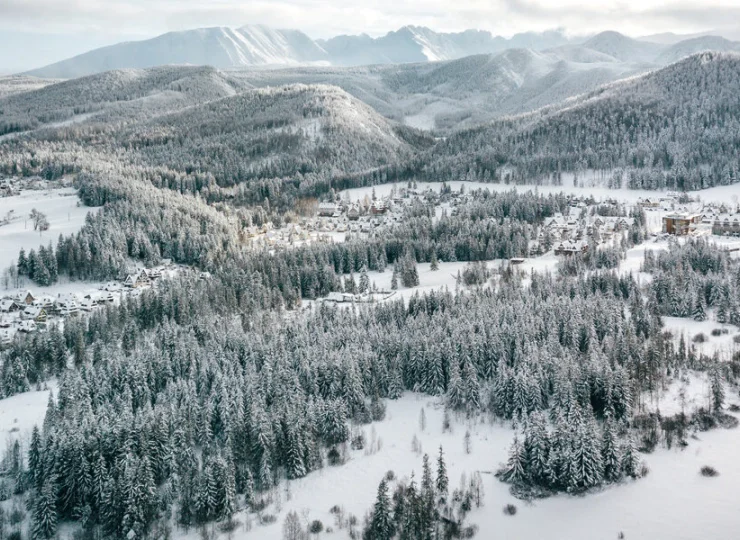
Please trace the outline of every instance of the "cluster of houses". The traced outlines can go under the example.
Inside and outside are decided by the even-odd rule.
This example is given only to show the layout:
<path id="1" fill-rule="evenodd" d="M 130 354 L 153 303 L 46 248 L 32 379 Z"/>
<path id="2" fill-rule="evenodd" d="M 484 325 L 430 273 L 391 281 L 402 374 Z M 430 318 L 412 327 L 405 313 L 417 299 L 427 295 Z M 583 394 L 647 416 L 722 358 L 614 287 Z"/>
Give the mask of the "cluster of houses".
<path id="1" fill-rule="evenodd" d="M 329 243 L 333 241 L 331 237 L 318 230 L 309 219 L 304 219 L 297 223 L 291 223 L 279 228 L 275 228 L 270 221 L 259 227 L 253 226 L 245 228 L 242 234 L 242 245 L 252 249 L 284 249 L 320 243 Z"/>
<path id="2" fill-rule="evenodd" d="M 0 175 L 0 197 L 8 197 L 18 195 L 23 190 L 44 190 L 53 187 L 65 187 L 71 185 L 71 178 L 65 178 L 60 180 L 50 181 L 38 176 L 20 177 L 4 177 Z"/>
<path id="3" fill-rule="evenodd" d="M 8 197 L 17 195 L 21 192 L 15 187 L 14 183 L 9 180 L 11 179 L 4 179 L 0 181 L 0 197 Z"/>
<path id="4" fill-rule="evenodd" d="M 34 295 L 29 289 L 0 299 L 0 346 L 9 344 L 17 333 L 31 333 L 45 328 L 49 323 L 87 314 L 104 305 L 114 303 L 123 296 L 136 295 L 143 288 L 151 286 L 155 280 L 159 279 L 170 265 L 168 263 L 152 269 L 137 269 L 129 274 L 123 282 L 113 281 L 104 284 L 99 290 L 77 293 L 59 293 L 55 296 L 48 294 Z"/>
<path id="5" fill-rule="evenodd" d="M 0 343 L 5 344 L 9 343 L 16 333 L 30 333 L 45 327 L 47 323 L 54 319 L 64 319 L 91 312 L 100 305 L 111 304 L 117 299 L 114 293 L 107 291 L 97 291 L 83 294 L 61 293 L 56 296 L 46 295 L 34 296 L 31 291 L 24 291 L 14 296 L 6 296 L 0 300 Z"/>
<path id="6" fill-rule="evenodd" d="M 241 240 L 243 246 L 252 249 L 268 249 L 272 250 L 287 249 L 308 245 L 327 244 L 343 240 L 346 233 L 369 236 L 384 226 L 400 222 L 402 218 L 403 205 L 393 202 L 391 197 L 364 203 L 360 202 L 351 203 L 347 201 L 317 203 L 316 216 L 300 218 L 296 221 L 277 228 L 270 222 L 260 225 L 243 228 Z"/>
<path id="7" fill-rule="evenodd" d="M 551 244 L 555 255 L 567 256 L 586 252 L 590 249 L 608 241 L 627 230 L 634 224 L 634 218 L 619 216 L 609 216 L 593 215 L 588 205 L 582 201 L 578 201 L 568 208 L 568 213 L 562 214 L 558 213 L 544 222 L 537 241 L 537 245 Z"/>
<path id="8" fill-rule="evenodd" d="M 686 211 L 672 212 L 663 216 L 663 233 L 671 235 L 682 236 L 711 234 L 721 236 L 740 236 L 740 213 L 728 213 L 724 207 L 719 208 L 712 205 L 704 207 L 701 211 Z"/>
<path id="9" fill-rule="evenodd" d="M 368 303 L 386 300 L 396 294 L 395 291 L 374 290 L 363 293 L 355 294 L 343 292 L 330 292 L 328 296 L 321 300 L 324 302 L 340 304 L 363 303 Z"/>

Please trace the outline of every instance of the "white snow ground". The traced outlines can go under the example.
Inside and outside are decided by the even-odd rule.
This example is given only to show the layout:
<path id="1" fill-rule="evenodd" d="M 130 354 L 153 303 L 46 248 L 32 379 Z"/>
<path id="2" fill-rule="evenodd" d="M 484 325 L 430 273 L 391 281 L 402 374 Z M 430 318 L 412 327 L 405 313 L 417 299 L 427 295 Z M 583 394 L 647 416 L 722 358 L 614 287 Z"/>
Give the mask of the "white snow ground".
<path id="1" fill-rule="evenodd" d="M 331 535 L 325 533 L 322 538 L 349 539 L 348 530 L 338 530 L 329 509 L 337 504 L 362 520 L 374 502 L 377 486 L 386 471 L 393 470 L 399 478 L 408 478 L 413 470 L 418 481 L 421 471 L 422 456 L 412 451 L 412 439 L 416 435 L 421 443 L 423 452 L 435 457 L 441 444 L 444 448 L 451 488 L 458 487 L 462 474 L 481 473 L 485 491 L 484 506 L 471 512 L 469 522 L 479 525 L 478 539 L 485 540 L 492 538 L 519 540 L 615 540 L 622 531 L 625 539 L 669 540 L 736 540 L 740 521 L 736 503 L 740 498 L 740 464 L 736 450 L 740 442 L 740 430 L 720 430 L 701 434 L 684 450 L 660 450 L 642 458 L 651 470 L 647 477 L 608 488 L 600 492 L 577 497 L 562 495 L 531 503 L 520 502 L 509 494 L 508 487 L 491 475 L 506 458 L 514 431 L 502 425 L 476 422 L 469 426 L 464 420 L 453 420 L 453 433 L 442 433 L 442 409 L 438 398 L 407 394 L 401 400 L 388 402 L 387 420 L 363 428 L 370 442 L 375 430 L 375 440 L 382 442 L 381 450 L 371 455 L 361 451 L 351 452 L 349 461 L 340 467 L 328 467 L 280 487 L 280 502 L 265 511 L 279 515 L 276 523 L 262 527 L 253 522 L 250 532 L 241 527 L 232 534 L 237 539 L 281 540 L 284 516 L 293 509 L 307 520 L 318 519 L 335 530 Z M 713 465 L 721 475 L 715 478 L 704 478 L 698 472 L 703 465 Z M 466 428 L 471 431 L 472 453 L 464 453 L 463 439 Z M 515 517 L 503 515 L 503 506 L 510 503 L 519 507 Z M 178 530 L 175 536 L 190 539 L 199 538 L 196 530 L 186 534 Z M 419 418 L 423 407 L 427 420 L 425 432 L 420 429 Z M 245 516 L 241 514 L 236 519 L 245 524 Z"/>
<path id="2" fill-rule="evenodd" d="M 466 191 L 477 189 L 488 189 L 492 191 L 508 191 L 513 189 L 521 192 L 536 191 L 544 195 L 562 193 L 580 196 L 591 196 L 596 200 L 614 199 L 627 203 L 635 203 L 641 198 L 660 198 L 674 191 L 615 189 L 595 186 L 589 187 L 577 187 L 564 181 L 562 186 L 546 185 L 521 185 L 498 183 L 489 183 L 462 181 L 454 181 L 446 183 L 454 190 L 459 190 L 461 186 L 465 186 Z M 721 186 L 689 192 L 692 197 L 698 197 L 702 202 L 735 205 L 740 204 L 740 183 L 727 186 Z M 389 195 L 394 186 L 397 188 L 406 187 L 406 183 L 396 183 L 349 189 L 341 192 L 342 198 L 347 194 L 352 201 L 360 200 L 366 195 L 371 196 L 373 189 L 378 197 Z M 431 189 L 435 191 L 439 191 L 443 183 L 428 183 L 420 182 L 416 184 L 418 190 Z"/>
<path id="3" fill-rule="evenodd" d="M 50 381 L 46 383 L 47 390 L 32 391 L 16 395 L 0 400 L 0 440 L 7 442 L 12 440 L 16 437 L 20 437 L 21 441 L 29 440 L 33 426 L 38 425 L 40 429 L 46 412 L 49 392 L 53 391 L 56 397 L 58 387 L 56 381 Z"/>
<path id="4" fill-rule="evenodd" d="M 24 191 L 18 196 L 0 198 L 0 224 L 9 212 L 14 211 L 10 223 L 6 225 L 0 225 L 0 270 L 7 268 L 18 256 L 20 249 L 38 249 L 39 245 L 55 244 L 60 234 L 67 235 L 77 232 L 83 226 L 87 213 L 93 209 L 80 204 L 74 188 L 62 188 L 40 191 L 32 190 Z M 34 208 L 46 215 L 50 225 L 46 232 L 33 231 L 33 222 L 27 217 Z"/>

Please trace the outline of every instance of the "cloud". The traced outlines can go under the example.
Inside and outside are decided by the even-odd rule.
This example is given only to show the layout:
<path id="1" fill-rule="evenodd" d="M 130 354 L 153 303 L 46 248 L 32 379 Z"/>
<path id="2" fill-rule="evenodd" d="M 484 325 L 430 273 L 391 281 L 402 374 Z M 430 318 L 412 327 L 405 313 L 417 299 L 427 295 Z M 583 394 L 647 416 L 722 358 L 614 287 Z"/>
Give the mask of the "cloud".
<path id="1" fill-rule="evenodd" d="M 740 18 L 740 7 L 735 0 L 711 0 L 700 4 L 677 0 L 604 0 L 597 2 L 582 0 L 406 0 L 369 0 L 361 4 L 340 0 L 125 0 L 0 0 L 0 28 L 39 32 L 65 32 L 96 31 L 111 34 L 155 35 L 166 31 L 208 26 L 240 26 L 244 24 L 265 24 L 270 26 L 300 28 L 313 37 L 327 37 L 341 33 L 367 33 L 379 35 L 407 24 L 425 25 L 439 31 L 457 31 L 469 28 L 487 29 L 502 35 L 510 35 L 516 32 L 561 27 L 580 34 L 612 29 L 631 34 L 669 31 L 692 32 L 731 26 Z"/>

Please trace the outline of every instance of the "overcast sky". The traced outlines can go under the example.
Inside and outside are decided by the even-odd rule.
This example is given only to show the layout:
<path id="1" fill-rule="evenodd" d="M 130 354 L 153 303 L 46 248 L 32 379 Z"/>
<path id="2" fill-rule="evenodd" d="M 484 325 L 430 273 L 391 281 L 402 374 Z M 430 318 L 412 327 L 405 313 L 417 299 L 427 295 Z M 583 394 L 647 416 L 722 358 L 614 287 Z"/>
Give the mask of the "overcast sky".
<path id="1" fill-rule="evenodd" d="M 315 38 L 346 34 L 367 33 L 376 37 L 408 24 L 427 26 L 438 31 L 457 31 L 471 28 L 484 29 L 507 37 L 517 32 L 564 28 L 570 33 L 580 35 L 611 29 L 635 36 L 662 32 L 691 33 L 716 29 L 737 36 L 740 25 L 740 0 L 391 0 L 0 0 L 0 71 L 34 67 L 70 56 L 92 48 L 124 40 L 148 38 L 168 31 L 208 26 L 240 26 L 246 24 L 264 24 L 278 28 L 298 28 Z"/>

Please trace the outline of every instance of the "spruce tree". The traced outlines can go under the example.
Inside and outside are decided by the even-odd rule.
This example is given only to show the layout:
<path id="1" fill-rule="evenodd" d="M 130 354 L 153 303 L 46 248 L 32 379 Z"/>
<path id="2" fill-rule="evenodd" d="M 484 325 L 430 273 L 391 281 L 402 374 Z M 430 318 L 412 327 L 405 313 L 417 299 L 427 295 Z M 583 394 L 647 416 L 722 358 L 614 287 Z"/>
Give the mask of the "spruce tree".
<path id="1" fill-rule="evenodd" d="M 722 374 L 720 368 L 714 367 L 710 373 L 710 385 L 712 400 L 712 407 L 713 411 L 718 412 L 722 410 L 725 398 L 725 393 Z"/>
<path id="2" fill-rule="evenodd" d="M 388 496 L 388 487 L 384 478 L 379 485 L 375 504 L 367 527 L 363 535 L 365 540 L 392 540 L 394 533 L 390 503 Z"/>
<path id="3" fill-rule="evenodd" d="M 442 446 L 440 445 L 437 461 L 436 482 L 436 486 L 437 494 L 444 500 L 446 499 L 448 492 L 449 481 L 448 479 L 446 466 Z"/>
<path id="4" fill-rule="evenodd" d="M 39 490 L 43 487 L 40 483 L 43 477 L 41 467 L 42 463 L 41 446 L 41 439 L 38 427 L 35 424 L 32 433 L 31 440 L 28 452 L 28 465 L 30 480 L 35 489 Z"/>
<path id="5" fill-rule="evenodd" d="M 44 484 L 42 488 L 33 501 L 32 525 L 33 539 L 39 539 L 50 538 L 56 534 L 57 524 L 56 491 L 55 485 L 53 479 L 48 479 Z"/>
<path id="6" fill-rule="evenodd" d="M 510 449 L 507 463 L 501 474 L 501 478 L 506 482 L 513 484 L 518 484 L 524 482 L 527 476 L 526 471 L 526 458 L 523 445 L 520 442 L 518 436 L 515 436 L 514 440 Z"/>
<path id="7" fill-rule="evenodd" d="M 604 479 L 608 482 L 615 482 L 621 479 L 623 473 L 621 459 L 621 454 L 614 423 L 611 419 L 607 419 L 603 429 L 602 458 L 604 469 Z"/>

